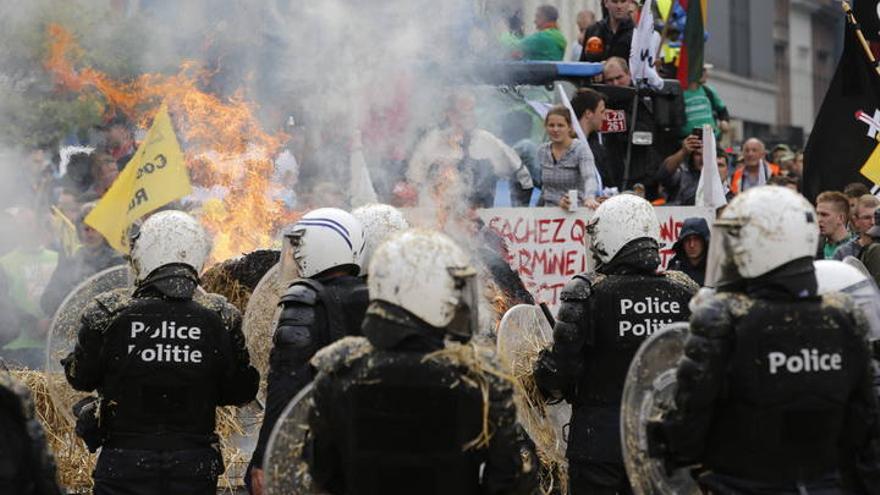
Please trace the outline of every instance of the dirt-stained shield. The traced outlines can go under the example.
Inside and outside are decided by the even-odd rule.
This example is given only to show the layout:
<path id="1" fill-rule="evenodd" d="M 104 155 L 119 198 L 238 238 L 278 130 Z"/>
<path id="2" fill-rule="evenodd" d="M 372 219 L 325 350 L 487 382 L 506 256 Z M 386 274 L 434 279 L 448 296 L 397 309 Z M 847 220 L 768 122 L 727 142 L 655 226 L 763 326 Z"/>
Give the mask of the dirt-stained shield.
<path id="1" fill-rule="evenodd" d="M 701 493 L 687 469 L 680 469 L 668 475 L 661 460 L 648 456 L 646 425 L 650 420 L 657 420 L 674 407 L 674 396 L 677 386 L 675 374 L 679 360 L 683 354 L 685 341 L 688 334 L 688 323 L 681 322 L 664 326 L 644 341 L 630 364 L 623 391 L 621 414 L 621 436 L 625 466 L 634 492 L 638 495 L 656 495 L 673 493 L 687 495 Z"/>
<path id="2" fill-rule="evenodd" d="M 267 271 L 253 290 L 243 317 L 243 329 L 252 363 L 258 371 L 261 378 L 258 399 L 261 403 L 265 403 L 269 355 L 272 345 L 273 336 L 280 312 L 278 305 L 281 293 L 286 287 L 279 278 L 281 271 L 280 261 Z"/>
<path id="3" fill-rule="evenodd" d="M 314 404 L 312 395 L 313 385 L 310 383 L 295 396 L 280 415 L 268 440 L 264 461 L 264 470 L 265 494 L 270 495 L 319 495 L 324 493 L 314 488 L 304 454 L 304 449 L 308 440 L 308 415 Z"/>
<path id="4" fill-rule="evenodd" d="M 506 312 L 498 326 L 497 351 L 502 364 L 514 379 L 514 398 L 517 405 L 518 420 L 536 444 L 539 457 L 548 474 L 542 480 L 542 487 L 548 492 L 561 488 L 563 494 L 567 483 L 566 466 L 566 439 L 564 428 L 571 416 L 571 407 L 568 403 L 547 404 L 534 383 L 532 368 L 539 352 L 552 343 L 552 327 L 538 306 L 521 304 L 513 307 Z"/>
<path id="5" fill-rule="evenodd" d="M 68 355 L 76 344 L 82 311 L 98 294 L 120 288 L 133 287 L 133 278 L 128 265 L 118 265 L 104 270 L 83 281 L 68 294 L 54 314 L 51 326 L 47 336 L 46 355 L 46 369 L 47 385 L 51 398 L 65 419 L 73 425 L 74 419 L 71 408 L 76 402 L 88 394 L 73 391 L 66 380 L 60 360 Z"/>

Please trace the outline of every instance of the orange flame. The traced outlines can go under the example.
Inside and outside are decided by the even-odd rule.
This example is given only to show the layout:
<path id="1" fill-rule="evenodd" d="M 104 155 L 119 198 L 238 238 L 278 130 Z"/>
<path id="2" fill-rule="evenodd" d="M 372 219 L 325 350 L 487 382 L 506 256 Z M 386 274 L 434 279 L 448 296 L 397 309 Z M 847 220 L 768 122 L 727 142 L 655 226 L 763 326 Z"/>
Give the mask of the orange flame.
<path id="1" fill-rule="evenodd" d="M 215 239 L 212 260 L 217 261 L 271 245 L 273 233 L 280 227 L 293 221 L 298 215 L 285 209 L 282 202 L 269 197 L 272 175 L 274 168 L 273 159 L 288 136 L 280 132 L 272 134 L 265 132 L 253 113 L 255 105 L 246 101 L 240 90 L 227 100 L 199 89 L 214 76 L 194 62 L 184 62 L 176 75 L 144 74 L 129 82 L 117 81 L 90 67 L 75 69 L 75 63 L 83 54 L 72 35 L 61 26 L 52 23 L 48 28 L 49 47 L 44 66 L 52 75 L 59 90 L 82 93 L 91 88 L 103 95 L 108 105 L 108 113 L 120 112 L 143 125 L 163 101 L 167 103 L 180 135 L 187 163 L 194 185 L 205 187 L 220 186 L 227 191 L 222 198 L 206 201 L 199 212 L 201 220 Z"/>

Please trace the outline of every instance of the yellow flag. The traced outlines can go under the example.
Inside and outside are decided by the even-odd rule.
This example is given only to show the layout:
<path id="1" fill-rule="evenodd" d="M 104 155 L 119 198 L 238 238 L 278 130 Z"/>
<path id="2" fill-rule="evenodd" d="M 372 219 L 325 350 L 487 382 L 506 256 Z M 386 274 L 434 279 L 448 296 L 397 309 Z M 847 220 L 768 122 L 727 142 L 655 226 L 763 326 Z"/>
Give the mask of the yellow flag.
<path id="1" fill-rule="evenodd" d="M 880 144 L 878 144 L 863 166 L 860 171 L 862 175 L 866 177 L 876 184 L 880 184 Z"/>
<path id="2" fill-rule="evenodd" d="M 55 206 L 51 206 L 51 219 L 52 227 L 56 234 L 56 238 L 60 239 L 61 246 L 66 256 L 72 256 L 80 246 L 76 225 L 60 210 Z"/>
<path id="3" fill-rule="evenodd" d="M 662 20 L 663 20 L 665 23 L 670 13 L 673 4 L 673 0 L 657 0 L 657 4 L 658 10 Z"/>
<path id="4" fill-rule="evenodd" d="M 192 192 L 191 186 L 184 162 L 184 158 L 172 126 L 166 105 L 163 104 L 156 116 L 142 144 L 109 189 L 85 219 L 86 223 L 101 233 L 112 247 L 118 251 L 125 253 L 129 251 L 127 232 L 129 226 L 140 217 Z"/>

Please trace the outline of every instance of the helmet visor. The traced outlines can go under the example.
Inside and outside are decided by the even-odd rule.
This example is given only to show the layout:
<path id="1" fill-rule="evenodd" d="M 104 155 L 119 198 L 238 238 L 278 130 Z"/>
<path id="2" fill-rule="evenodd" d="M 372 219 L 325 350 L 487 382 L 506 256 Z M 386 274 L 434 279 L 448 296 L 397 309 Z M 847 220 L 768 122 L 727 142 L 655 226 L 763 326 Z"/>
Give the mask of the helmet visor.
<path id="1" fill-rule="evenodd" d="M 474 268 L 469 266 L 458 268 L 449 268 L 449 274 L 453 279 L 460 296 L 453 319 L 447 327 L 447 332 L 458 340 L 467 341 L 479 330 L 479 296 L 477 276 Z"/>
<path id="2" fill-rule="evenodd" d="M 718 220 L 711 227 L 709 248 L 707 259 L 705 282 L 705 287 L 718 288 L 734 284 L 743 280 L 734 262 L 733 249 L 738 239 L 741 224 L 735 220 Z"/>
<path id="3" fill-rule="evenodd" d="M 867 278 L 843 289 L 841 292 L 849 295 L 863 312 L 869 324 L 868 339 L 873 342 L 880 340 L 880 292 L 873 278 L 861 261 L 851 256 L 844 258 L 844 262 L 859 269 Z"/>
<path id="4" fill-rule="evenodd" d="M 302 240 L 305 233 L 305 229 L 300 229 L 285 235 L 280 256 L 281 271 L 280 274 L 280 280 L 284 287 L 286 287 L 295 280 L 300 278 L 301 270 L 297 258 L 297 253 L 302 243 Z"/>

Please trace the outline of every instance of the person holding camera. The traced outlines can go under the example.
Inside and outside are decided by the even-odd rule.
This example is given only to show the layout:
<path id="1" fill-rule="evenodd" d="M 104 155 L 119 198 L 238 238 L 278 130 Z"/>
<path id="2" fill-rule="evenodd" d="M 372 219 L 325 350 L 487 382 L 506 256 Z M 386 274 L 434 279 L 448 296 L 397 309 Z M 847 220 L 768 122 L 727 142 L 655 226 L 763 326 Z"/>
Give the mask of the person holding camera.
<path id="1" fill-rule="evenodd" d="M 703 164 L 702 150 L 703 145 L 698 128 L 682 140 L 681 148 L 675 153 L 665 159 L 658 171 L 657 180 L 666 192 L 668 205 L 695 205 L 696 193 Z"/>

